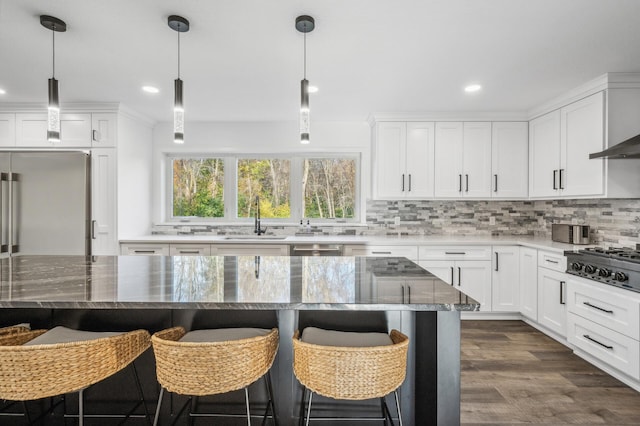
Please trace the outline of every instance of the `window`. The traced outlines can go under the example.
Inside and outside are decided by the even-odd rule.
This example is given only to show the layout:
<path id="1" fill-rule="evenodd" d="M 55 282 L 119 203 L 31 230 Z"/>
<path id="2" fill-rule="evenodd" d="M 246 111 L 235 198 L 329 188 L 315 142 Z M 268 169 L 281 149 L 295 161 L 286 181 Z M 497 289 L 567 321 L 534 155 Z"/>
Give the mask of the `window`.
<path id="1" fill-rule="evenodd" d="M 259 197 L 261 218 L 290 218 L 290 161 L 285 159 L 239 159 L 237 165 L 238 184 L 237 189 L 238 217 L 253 217 L 256 197 Z"/>
<path id="2" fill-rule="evenodd" d="M 325 154 L 316 156 L 280 155 L 276 157 L 229 155 L 222 156 L 192 155 L 188 157 L 173 155 L 167 155 L 167 187 L 171 189 L 167 194 L 167 220 L 192 221 L 207 221 L 246 222 L 254 217 L 256 212 L 256 196 L 259 200 L 261 217 L 275 222 L 296 223 L 303 219 L 312 219 L 316 222 L 353 222 L 359 220 L 359 154 Z"/>
<path id="3" fill-rule="evenodd" d="M 219 158 L 175 159 L 171 160 L 173 180 L 172 217 L 186 217 L 215 218 L 224 217 L 224 161 Z"/>
<path id="4" fill-rule="evenodd" d="M 330 218 L 343 219 L 355 217 L 356 186 L 356 163 L 354 159 L 336 158 L 313 158 L 303 160 L 303 177 L 302 181 L 303 203 L 302 210 L 306 218 Z"/>

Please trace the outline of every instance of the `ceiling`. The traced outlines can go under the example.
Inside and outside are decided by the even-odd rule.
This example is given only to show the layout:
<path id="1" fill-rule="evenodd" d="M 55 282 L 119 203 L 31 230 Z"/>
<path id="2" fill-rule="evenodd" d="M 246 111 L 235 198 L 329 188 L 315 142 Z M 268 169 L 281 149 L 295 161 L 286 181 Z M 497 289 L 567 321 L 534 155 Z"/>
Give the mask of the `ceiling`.
<path id="1" fill-rule="evenodd" d="M 312 120 L 364 120 L 371 112 L 524 112 L 606 72 L 640 71 L 640 0 L 315 0 L 215 0 L 0 0 L 0 88 L 6 90 L 0 102 L 47 102 L 47 80 L 51 75 L 51 33 L 39 24 L 39 14 L 50 14 L 67 22 L 68 32 L 56 34 L 56 77 L 60 82 L 60 100 L 64 102 L 118 102 L 156 121 L 172 120 L 173 82 L 177 75 L 177 34 L 167 26 L 167 15 L 178 14 L 190 20 L 192 30 L 181 35 L 181 76 L 185 83 L 185 113 L 188 121 L 233 121 L 296 120 L 299 107 L 299 84 L 303 69 L 303 35 L 294 29 L 295 17 L 304 13 L 314 16 L 317 28 L 307 36 L 307 77 L 320 91 L 311 97 Z M 483 91 L 469 96 L 462 87 L 474 81 L 483 85 Z M 148 95 L 140 89 L 145 83 L 160 88 L 160 94 Z"/>

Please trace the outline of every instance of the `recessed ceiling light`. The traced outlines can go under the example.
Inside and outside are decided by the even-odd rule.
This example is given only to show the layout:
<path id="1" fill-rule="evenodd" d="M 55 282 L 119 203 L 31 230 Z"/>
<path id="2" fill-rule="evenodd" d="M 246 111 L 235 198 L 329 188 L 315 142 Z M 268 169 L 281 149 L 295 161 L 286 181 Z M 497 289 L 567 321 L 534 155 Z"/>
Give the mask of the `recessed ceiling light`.
<path id="1" fill-rule="evenodd" d="M 312 85 L 308 86 L 308 93 L 315 93 L 319 91 L 317 90 L 319 90 L 317 86 L 310 86 Z"/>
<path id="2" fill-rule="evenodd" d="M 143 85 L 142 90 L 148 93 L 150 93 L 154 94 L 159 93 L 159 89 L 153 86 L 144 86 Z"/>
<path id="3" fill-rule="evenodd" d="M 465 92 L 470 93 L 477 92 L 481 90 L 482 88 L 482 86 L 478 84 L 473 84 L 466 86 L 464 89 Z"/>
<path id="4" fill-rule="evenodd" d="M 6 90 L 5 90 L 1 88 L 0 89 L 0 95 L 2 95 L 6 94 Z"/>

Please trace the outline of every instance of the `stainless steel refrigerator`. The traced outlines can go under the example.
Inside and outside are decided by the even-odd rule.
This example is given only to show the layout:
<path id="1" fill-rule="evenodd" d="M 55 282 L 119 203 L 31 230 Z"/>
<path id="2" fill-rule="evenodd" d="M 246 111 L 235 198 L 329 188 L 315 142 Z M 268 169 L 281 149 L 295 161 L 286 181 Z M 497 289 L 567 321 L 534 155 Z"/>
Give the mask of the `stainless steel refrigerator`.
<path id="1" fill-rule="evenodd" d="M 78 151 L 0 151 L 0 228 L 1 232 L 0 257 L 20 255 L 91 255 L 90 233 L 91 219 L 91 159 L 89 153 Z"/>

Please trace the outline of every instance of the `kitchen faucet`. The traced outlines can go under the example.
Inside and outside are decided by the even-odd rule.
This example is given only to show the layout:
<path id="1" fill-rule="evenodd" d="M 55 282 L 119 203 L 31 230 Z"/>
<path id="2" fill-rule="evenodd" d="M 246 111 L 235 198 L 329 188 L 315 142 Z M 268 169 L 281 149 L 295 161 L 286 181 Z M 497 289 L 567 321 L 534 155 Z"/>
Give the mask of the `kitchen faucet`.
<path id="1" fill-rule="evenodd" d="M 255 214 L 254 231 L 258 236 L 265 233 L 267 229 L 265 226 L 265 228 L 261 228 L 260 221 L 261 223 L 260 212 L 260 207 L 259 196 L 256 196 L 255 201 Z"/>

